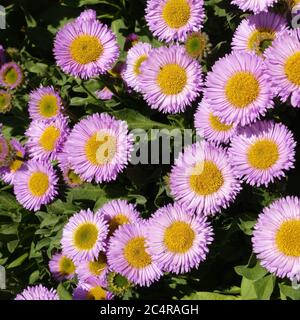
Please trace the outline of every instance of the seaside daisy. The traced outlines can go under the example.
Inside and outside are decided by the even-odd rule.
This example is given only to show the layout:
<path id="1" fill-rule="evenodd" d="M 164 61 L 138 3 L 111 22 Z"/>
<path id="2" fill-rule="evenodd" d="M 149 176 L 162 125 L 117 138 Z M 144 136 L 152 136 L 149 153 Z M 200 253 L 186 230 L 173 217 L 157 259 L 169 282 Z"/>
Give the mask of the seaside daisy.
<path id="1" fill-rule="evenodd" d="M 202 73 L 200 64 L 188 55 L 184 47 L 176 45 L 169 47 L 162 47 L 152 50 L 149 54 L 148 59 L 143 62 L 140 67 L 140 86 L 145 99 L 152 109 L 157 109 L 165 113 L 175 113 L 184 111 L 199 95 L 202 88 Z"/>
<path id="2" fill-rule="evenodd" d="M 158 38 L 163 41 L 169 42 L 176 41 L 182 41 L 186 40 L 187 34 L 194 31 L 197 31 L 202 28 L 205 16 L 204 11 L 204 0 L 147 0 L 146 15 L 145 17 L 150 30 Z"/>
<path id="3" fill-rule="evenodd" d="M 162 210 L 162 214 L 155 219 L 152 219 L 149 228 L 149 234 L 151 234 L 147 243 L 154 260 L 159 266 L 163 270 L 167 272 L 173 272 L 177 274 L 188 272 L 194 267 L 198 267 L 201 262 L 205 260 L 208 252 L 208 245 L 212 242 L 213 238 L 212 226 L 207 222 L 206 217 L 202 217 L 188 213 L 184 207 L 177 203 L 166 205 Z"/>
<path id="4" fill-rule="evenodd" d="M 229 158 L 236 175 L 251 185 L 256 186 L 262 185 L 266 186 L 276 178 L 284 176 L 286 171 L 294 167 L 295 157 L 295 151 L 296 143 L 291 132 L 285 125 L 271 121 L 259 121 L 254 124 L 240 129 L 237 135 L 232 138 L 228 152 Z"/>
<path id="5" fill-rule="evenodd" d="M 61 98 L 52 86 L 48 86 L 46 87 L 41 87 L 34 90 L 30 92 L 29 97 L 29 104 L 28 102 L 29 107 L 28 109 L 30 117 L 34 120 L 49 120 L 58 117 L 61 113 L 63 106 Z"/>
<path id="6" fill-rule="evenodd" d="M 43 161 L 31 160 L 24 164 L 24 168 L 22 168 L 16 172 L 14 179 L 14 191 L 17 201 L 22 204 L 24 208 L 35 211 L 39 210 L 42 205 L 50 203 L 54 199 L 57 194 L 58 179 L 52 165 Z"/>
<path id="7" fill-rule="evenodd" d="M 0 173 L 0 178 L 5 182 L 9 184 L 13 184 L 15 175 L 20 169 L 24 168 L 25 163 L 24 165 L 25 159 L 24 161 L 25 153 L 25 148 L 15 139 L 11 139 L 10 144 L 11 146 L 14 150 L 14 155 L 11 162 L 10 163 L 7 167 L 1 168 Z"/>
<path id="8" fill-rule="evenodd" d="M 82 120 L 74 126 L 66 142 L 64 149 L 67 155 L 68 161 L 75 173 L 79 175 L 82 180 L 90 182 L 94 179 L 98 183 L 105 181 L 115 180 L 118 174 L 125 168 L 128 163 L 132 149 L 133 137 L 128 131 L 128 127 L 126 121 L 117 120 L 109 115 L 104 113 L 100 114 L 96 113 Z"/>
<path id="9" fill-rule="evenodd" d="M 203 99 L 199 105 L 194 116 L 194 123 L 196 130 L 197 134 L 201 137 L 205 138 L 206 140 L 218 143 L 227 143 L 236 132 L 236 128 L 237 128 L 236 124 L 227 125 L 221 121 L 219 117 L 214 115 L 208 103 Z"/>
<path id="10" fill-rule="evenodd" d="M 65 153 L 65 148 L 63 147 L 61 152 L 58 155 L 58 165 L 62 172 L 65 183 L 71 188 L 77 187 L 83 184 L 84 182 L 80 177 L 79 175 L 75 173 L 68 160 L 68 156 L 66 152 Z"/>
<path id="11" fill-rule="evenodd" d="M 0 89 L 0 113 L 4 114 L 10 111 L 12 107 L 12 106 L 11 102 L 12 98 L 11 94 L 7 91 L 3 90 Z"/>
<path id="12" fill-rule="evenodd" d="M 123 78 L 126 83 L 135 90 L 139 92 L 141 91 L 140 81 L 141 71 L 141 64 L 148 59 L 149 54 L 152 49 L 151 44 L 139 42 L 136 44 L 128 51 L 126 61 L 126 69 L 123 73 Z"/>
<path id="13" fill-rule="evenodd" d="M 80 281 L 85 282 L 91 282 L 91 279 L 98 279 L 104 282 L 106 280 L 107 272 L 108 274 L 107 260 L 106 256 L 104 252 L 100 252 L 97 259 L 89 260 L 81 260 L 77 262 L 76 263 L 76 272 Z"/>
<path id="14" fill-rule="evenodd" d="M 58 294 L 57 293 L 55 289 L 51 288 L 52 289 L 47 289 L 47 288 L 40 284 L 40 285 L 33 286 L 29 286 L 20 293 L 15 297 L 15 300 L 59 300 Z"/>
<path id="15" fill-rule="evenodd" d="M 75 266 L 74 262 L 70 258 L 66 256 L 61 253 L 55 253 L 52 257 L 49 262 L 49 269 L 53 276 L 57 281 L 62 281 L 67 279 L 71 279 L 74 277 L 75 273 Z"/>
<path id="16" fill-rule="evenodd" d="M 198 58 L 200 59 L 207 56 L 207 52 L 208 54 L 210 52 L 211 44 L 210 44 L 208 35 L 204 32 L 191 32 L 193 33 L 189 34 L 185 42 L 185 48 L 188 54 L 193 58 Z"/>
<path id="17" fill-rule="evenodd" d="M 76 288 L 73 293 L 73 299 L 76 300 L 113 300 L 114 296 L 112 293 L 106 290 L 101 282 L 89 283 L 84 282 L 80 282 Z"/>
<path id="18" fill-rule="evenodd" d="M 97 76 L 106 72 L 110 69 L 116 61 L 119 55 L 119 48 L 114 33 L 106 26 L 86 13 L 78 19 L 63 26 L 56 35 L 53 50 L 57 65 L 66 73 L 78 77 L 85 79 Z"/>
<path id="19" fill-rule="evenodd" d="M 2 65 L 0 69 L 0 85 L 9 89 L 14 89 L 20 85 L 23 79 L 23 76 L 22 71 L 20 67 L 17 63 L 13 62 L 7 62 Z"/>
<path id="20" fill-rule="evenodd" d="M 241 190 L 240 183 L 235 177 L 226 153 L 223 149 L 207 142 L 202 141 L 186 147 L 182 153 L 180 153 L 171 171 L 170 178 L 170 187 L 172 196 L 181 204 L 190 210 L 195 212 L 200 215 L 214 215 L 223 208 L 227 208 L 231 202 L 233 202 L 237 194 Z"/>
<path id="21" fill-rule="evenodd" d="M 74 262 L 82 260 L 90 260 L 97 259 L 100 252 L 104 250 L 106 245 L 105 241 L 108 233 L 108 228 L 107 224 L 102 216 L 98 214 L 94 214 L 91 210 L 87 209 L 88 210 L 82 210 L 72 216 L 64 227 L 61 242 L 63 254 L 73 259 Z"/>
<path id="22" fill-rule="evenodd" d="M 265 208 L 259 216 L 256 224 L 254 228 L 252 240 L 253 246 L 253 250 L 260 262 L 262 266 L 272 273 L 281 278 L 288 277 L 290 280 L 299 282 L 300 278 L 300 200 L 296 197 L 287 197 L 276 200 L 269 206 Z"/>
<path id="23" fill-rule="evenodd" d="M 296 95 L 299 95 L 300 87 L 300 32 L 294 31 L 286 31 L 273 42 L 272 46 L 267 49 L 265 54 L 266 58 L 267 71 L 270 77 L 271 82 L 275 92 L 280 98 L 282 102 L 286 102 L 291 95 L 291 102 L 294 107 L 300 107 L 299 100 Z"/>
<path id="24" fill-rule="evenodd" d="M 241 10 L 245 11 L 250 10 L 254 12 L 254 13 L 258 13 L 264 11 L 268 11 L 268 8 L 273 6 L 274 4 L 278 2 L 278 0 L 231 0 L 231 3 L 237 5 Z"/>
<path id="25" fill-rule="evenodd" d="M 129 203 L 125 200 L 113 200 L 103 205 L 103 206 L 98 212 L 105 218 L 109 225 L 109 235 L 112 235 L 121 225 L 131 223 L 135 223 L 140 221 L 140 214 L 136 209 L 135 205 Z"/>
<path id="26" fill-rule="evenodd" d="M 267 48 L 272 44 L 273 40 L 277 38 L 285 30 L 287 30 L 287 22 L 284 17 L 278 14 L 270 12 L 263 12 L 256 15 L 251 15 L 244 19 L 242 21 L 236 30 L 233 37 L 232 44 L 232 50 L 242 51 L 253 52 L 259 55 L 263 54 L 266 48 Z"/>
<path id="27" fill-rule="evenodd" d="M 137 285 L 144 286 L 150 286 L 151 283 L 159 279 L 162 274 L 162 272 L 149 252 L 147 244 L 148 231 L 145 225 L 141 224 L 126 224 L 121 226 L 115 231 L 114 235 L 110 238 L 107 252 L 108 264 L 111 271 L 118 273 L 125 277 L 130 281 Z"/>
<path id="28" fill-rule="evenodd" d="M 51 120 L 38 120 L 32 121 L 29 127 L 25 133 L 28 139 L 26 145 L 28 152 L 33 159 L 44 160 L 57 160 L 58 156 L 58 153 L 62 151 L 63 145 L 68 135 L 69 131 L 68 122 L 67 118 L 61 116 Z"/>
<path id="29" fill-rule="evenodd" d="M 207 76 L 205 95 L 207 101 L 211 107 L 214 114 L 219 117 L 224 123 L 229 124 L 237 123 L 243 126 L 257 120 L 259 117 L 264 115 L 268 109 L 273 107 L 273 92 L 269 83 L 270 81 L 263 58 L 250 53 L 234 52 L 229 55 L 227 55 L 216 62 Z"/>

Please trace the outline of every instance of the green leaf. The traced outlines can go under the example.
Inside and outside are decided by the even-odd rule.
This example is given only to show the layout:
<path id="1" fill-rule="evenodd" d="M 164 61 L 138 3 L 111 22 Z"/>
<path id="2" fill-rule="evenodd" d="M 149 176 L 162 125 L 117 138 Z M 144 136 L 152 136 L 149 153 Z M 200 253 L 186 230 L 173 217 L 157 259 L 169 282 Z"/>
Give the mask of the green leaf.
<path id="1" fill-rule="evenodd" d="M 122 29 L 125 30 L 127 30 L 127 28 L 124 23 L 122 19 L 116 19 L 118 20 L 114 20 L 111 25 L 111 30 L 116 34 L 117 40 L 118 43 L 121 49 L 124 47 L 125 43 L 125 38 L 122 33 Z"/>
<path id="2" fill-rule="evenodd" d="M 190 295 L 185 296 L 181 299 L 184 300 L 238 300 L 239 298 L 238 296 L 228 295 L 212 292 L 195 292 L 197 293 L 193 293 Z"/>
<path id="3" fill-rule="evenodd" d="M 67 199 L 69 203 L 76 200 L 87 200 L 96 201 L 101 197 L 105 197 L 105 191 L 99 186 L 94 186 L 90 184 L 80 187 L 74 188 L 69 191 L 67 195 Z"/>
<path id="4" fill-rule="evenodd" d="M 159 122 L 153 121 L 136 111 L 132 109 L 128 109 L 127 108 L 113 112 L 112 113 L 116 118 L 127 121 L 128 125 L 130 129 L 143 129 L 145 130 L 153 128 L 165 128 L 172 129 L 172 127 L 166 124 L 161 123 Z"/>
<path id="5" fill-rule="evenodd" d="M 282 283 L 279 283 L 279 287 L 281 296 L 281 300 L 282 299 L 286 300 L 287 297 L 293 300 L 300 300 L 300 286 L 298 285 L 297 284 L 298 288 L 294 288 L 291 286 L 286 285 Z"/>
<path id="6" fill-rule="evenodd" d="M 57 292 L 59 296 L 60 300 L 72 300 L 72 296 L 64 286 L 62 283 L 60 283 L 57 288 Z"/>
<path id="7" fill-rule="evenodd" d="M 36 270 L 30 274 L 29 279 L 29 284 L 33 284 L 38 280 L 39 280 L 40 273 L 39 270 Z"/>
<path id="8" fill-rule="evenodd" d="M 25 253 L 19 257 L 9 264 L 6 268 L 9 269 L 15 268 L 21 265 L 22 265 L 23 262 L 27 259 L 28 255 L 28 253 Z"/>
<path id="9" fill-rule="evenodd" d="M 75 97 L 71 98 L 70 105 L 73 106 L 86 106 L 86 105 L 91 103 L 91 104 L 95 103 L 95 99 L 93 97 L 89 96 L 85 97 Z"/>
<path id="10" fill-rule="evenodd" d="M 257 280 L 250 280 L 244 277 L 243 277 L 241 285 L 241 298 L 244 300 L 269 300 L 271 296 L 274 289 L 275 279 L 275 278 L 272 274 Z"/>
<path id="11" fill-rule="evenodd" d="M 59 214 L 61 215 L 66 214 L 70 214 L 74 213 L 80 209 L 80 207 L 73 204 L 72 203 L 64 202 L 59 199 L 48 205 L 47 206 L 47 211 L 50 213 L 55 214 Z"/>
<path id="12" fill-rule="evenodd" d="M 58 223 L 59 219 L 59 217 L 53 214 L 48 214 L 45 218 L 41 223 L 40 227 L 42 228 L 46 226 L 52 226 Z"/>
<path id="13" fill-rule="evenodd" d="M 11 223 L 13 224 L 9 224 L 0 226 L 0 234 L 6 235 L 10 235 L 17 234 L 18 232 L 18 228 L 19 224 L 17 223 Z"/>
<path id="14" fill-rule="evenodd" d="M 266 275 L 268 271 L 259 264 L 259 262 L 257 262 L 255 266 L 252 268 L 247 267 L 249 266 L 237 266 L 234 268 L 236 273 L 250 280 L 256 280 L 260 279 Z"/>
<path id="15" fill-rule="evenodd" d="M 7 247 L 10 253 L 13 253 L 17 247 L 19 242 L 19 240 L 11 240 L 13 241 L 9 241 L 7 244 Z"/>

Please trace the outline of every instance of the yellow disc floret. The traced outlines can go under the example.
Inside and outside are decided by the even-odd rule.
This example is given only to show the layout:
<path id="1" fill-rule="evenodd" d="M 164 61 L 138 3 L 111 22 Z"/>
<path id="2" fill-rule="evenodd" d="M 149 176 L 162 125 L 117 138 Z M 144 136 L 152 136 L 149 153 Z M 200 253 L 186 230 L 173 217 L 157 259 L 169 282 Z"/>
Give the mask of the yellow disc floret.
<path id="1" fill-rule="evenodd" d="M 243 72 L 238 72 L 231 76 L 228 80 L 226 84 L 225 90 L 226 96 L 229 102 L 236 108 L 244 108 L 256 100 L 260 92 L 259 82 L 251 72 L 245 72 L 241 71 Z"/>
<path id="2" fill-rule="evenodd" d="M 282 223 L 276 234 L 276 243 L 279 250 L 284 254 L 288 256 L 299 257 L 300 257 L 300 220 L 294 219 L 292 220 L 286 221 Z"/>
<path id="3" fill-rule="evenodd" d="M 188 22 L 190 18 L 190 7 L 187 1 L 188 0 L 168 0 L 164 6 L 162 12 L 162 17 L 165 22 L 170 28 L 177 29 L 182 27 L 186 25 Z"/>
<path id="4" fill-rule="evenodd" d="M 59 129 L 54 126 L 48 126 L 44 131 L 39 140 L 39 142 L 42 147 L 45 151 L 49 151 L 49 152 L 54 150 L 56 146 L 57 141 L 59 138 L 61 133 Z"/>
<path id="5" fill-rule="evenodd" d="M 97 61 L 100 57 L 103 51 L 103 47 L 102 44 L 96 36 L 86 35 L 81 35 L 72 41 L 72 42 L 70 46 L 70 52 L 72 59 L 73 59 L 78 63 L 83 65 L 86 64 Z"/>
<path id="6" fill-rule="evenodd" d="M 144 268 L 151 264 L 152 260 L 150 255 L 146 252 L 145 243 L 145 238 L 143 237 L 135 237 L 128 241 L 124 249 L 124 256 L 126 260 L 129 264 L 131 266 L 139 269 Z"/>
<path id="7" fill-rule="evenodd" d="M 77 228 L 74 234 L 74 241 L 75 247 L 79 249 L 80 250 L 89 250 L 93 248 L 97 241 L 98 237 L 98 229 L 96 225 L 92 223 L 86 222 L 88 223 L 84 223 L 77 227 Z"/>
<path id="8" fill-rule="evenodd" d="M 159 72 L 157 78 L 157 82 L 162 92 L 163 93 L 167 95 L 175 95 L 181 93 L 185 87 L 187 83 L 187 77 L 186 70 L 179 65 L 177 64 L 168 64 L 164 66 L 163 66 Z"/>
<path id="9" fill-rule="evenodd" d="M 289 81 L 298 86 L 300 86 L 300 52 L 296 52 L 296 53 L 289 57 L 286 62 L 284 67 L 285 73 Z"/>
<path id="10" fill-rule="evenodd" d="M 271 168 L 277 161 L 279 157 L 279 153 L 278 146 L 274 141 L 266 139 L 261 139 L 263 140 L 259 140 L 250 146 L 248 150 L 247 155 L 248 161 L 251 166 L 257 169 L 264 170 Z"/>
<path id="11" fill-rule="evenodd" d="M 190 177 L 190 186 L 193 191 L 199 195 L 204 196 L 210 195 L 218 191 L 222 187 L 224 183 L 224 179 L 222 173 L 215 163 L 211 161 L 205 161 L 200 163 L 195 166 L 192 173 Z"/>
<path id="12" fill-rule="evenodd" d="M 176 221 L 171 224 L 165 231 L 164 238 L 164 243 L 168 250 L 174 253 L 185 253 L 189 251 L 193 245 L 193 244 L 195 237 L 195 233 L 188 223 L 181 221 Z"/>
<path id="13" fill-rule="evenodd" d="M 30 177 L 28 182 L 28 186 L 30 193 L 34 196 L 40 197 L 44 195 L 48 189 L 49 187 L 49 180 L 48 175 L 42 172 L 34 172 Z"/>

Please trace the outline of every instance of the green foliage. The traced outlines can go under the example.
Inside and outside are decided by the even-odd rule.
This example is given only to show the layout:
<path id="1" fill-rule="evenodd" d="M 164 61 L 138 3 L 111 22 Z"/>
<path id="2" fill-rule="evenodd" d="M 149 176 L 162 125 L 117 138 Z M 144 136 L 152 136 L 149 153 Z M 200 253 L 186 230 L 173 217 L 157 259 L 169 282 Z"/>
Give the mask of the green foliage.
<path id="1" fill-rule="evenodd" d="M 84 8 L 96 8 L 98 18 L 110 26 L 116 34 L 121 51 L 120 62 L 126 59 L 125 40 L 130 33 L 136 32 L 141 40 L 151 43 L 155 48 L 161 45 L 151 34 L 146 25 L 144 17 L 145 0 L 62 0 L 58 1 L 44 0 L 25 0 L 23 1 L 5 1 L 8 27 L 0 32 L 0 41 L 8 50 L 10 57 L 21 65 L 24 75 L 24 85 L 13 94 L 13 110 L 9 113 L 1 116 L 0 122 L 4 124 L 4 134 L 9 137 L 13 136 L 24 142 L 24 133 L 29 123 L 27 104 L 29 91 L 41 85 L 53 85 L 60 91 L 65 104 L 65 109 L 71 120 L 72 125 L 85 116 L 97 112 L 107 112 L 116 117 L 127 121 L 130 128 L 153 129 L 193 128 L 193 116 L 197 101 L 183 114 L 167 115 L 151 110 L 139 95 L 134 93 L 128 94 L 120 78 L 107 75 L 92 80 L 82 81 L 66 75 L 55 64 L 52 51 L 54 37 L 59 28 L 79 15 Z M 0 183 L 0 264 L 6 266 L 8 283 L 6 291 L 0 291 L 0 297 L 11 298 L 29 284 L 42 283 L 48 287 L 56 287 L 61 299 L 69 300 L 75 283 L 71 281 L 57 284 L 51 276 L 48 269 L 49 257 L 60 248 L 62 229 L 69 217 L 80 209 L 90 208 L 96 210 L 109 200 L 121 198 L 136 204 L 143 217 L 148 217 L 159 207 L 172 201 L 165 178 L 170 171 L 170 165 L 131 165 L 118 178 L 115 182 L 97 185 L 86 183 L 80 187 L 72 189 L 62 188 L 58 199 L 34 214 L 22 208 L 15 199 L 12 188 Z M 234 204 L 228 209 L 223 211 L 213 219 L 215 238 L 206 261 L 202 263 L 198 269 L 187 274 L 176 276 L 167 274 L 149 288 L 131 288 L 122 299 L 134 299 L 138 298 L 222 300 L 255 299 L 300 299 L 300 289 L 293 288 L 289 281 L 277 280 L 263 268 L 259 264 L 252 255 L 251 236 L 253 227 L 262 208 L 278 198 L 287 194 L 300 195 L 299 183 L 300 171 L 297 167 L 284 179 L 271 185 L 268 189 L 244 187 Z M 227 0 L 206 0 L 205 5 L 207 15 L 204 30 L 210 38 L 212 50 L 208 57 L 201 62 L 204 71 L 210 70 L 215 61 L 229 52 L 233 32 L 245 15 Z M 281 119 L 294 133 L 297 140 L 300 135 L 298 123 L 300 113 L 278 101 L 272 115 L 268 114 L 267 118 Z M 106 86 L 115 94 L 111 101 L 101 101 L 95 95 L 95 91 Z"/>

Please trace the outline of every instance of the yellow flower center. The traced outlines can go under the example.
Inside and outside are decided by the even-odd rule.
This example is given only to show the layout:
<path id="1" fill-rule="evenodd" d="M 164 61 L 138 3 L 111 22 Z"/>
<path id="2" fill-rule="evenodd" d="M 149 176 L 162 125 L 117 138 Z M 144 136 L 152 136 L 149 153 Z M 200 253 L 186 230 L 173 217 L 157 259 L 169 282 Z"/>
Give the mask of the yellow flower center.
<path id="1" fill-rule="evenodd" d="M 250 50 L 254 50 L 257 54 L 261 55 L 265 50 L 266 48 L 270 46 L 272 42 L 275 38 L 275 34 L 272 30 L 264 29 L 256 29 L 251 35 L 248 40 L 248 47 Z"/>
<path id="2" fill-rule="evenodd" d="M 135 62 L 134 66 L 133 70 L 134 68 L 134 73 L 136 76 L 140 75 L 141 71 L 140 72 L 140 67 L 143 62 L 147 60 L 148 56 L 147 55 L 143 55 L 139 57 Z"/>
<path id="3" fill-rule="evenodd" d="M 232 129 L 233 125 L 227 125 L 221 122 L 219 117 L 213 115 L 213 113 L 210 113 L 209 117 L 209 121 L 212 128 L 216 131 L 224 132 L 228 131 Z"/>
<path id="4" fill-rule="evenodd" d="M 187 77 L 186 70 L 177 64 L 168 64 L 164 66 L 163 66 L 159 72 L 157 78 L 157 82 L 162 92 L 163 93 L 167 95 L 175 95 L 180 93 L 185 87 L 187 83 Z"/>
<path id="5" fill-rule="evenodd" d="M 130 223 L 128 217 L 120 213 L 120 214 L 115 215 L 109 222 L 109 225 L 110 235 L 117 229 L 121 226 L 121 225 Z"/>
<path id="6" fill-rule="evenodd" d="M 17 159 L 13 161 L 10 166 L 10 170 L 13 172 L 14 172 L 18 171 L 21 167 L 24 161 Z M 17 151 L 16 156 L 20 158 L 24 157 L 23 156 L 22 152 L 21 151 Z"/>
<path id="7" fill-rule="evenodd" d="M 279 153 L 278 146 L 274 141 L 265 139 L 263 139 L 256 142 L 249 147 L 247 154 L 248 161 L 251 166 L 257 169 L 264 170 L 271 168 L 277 161 L 279 158 Z"/>
<path id="8" fill-rule="evenodd" d="M 89 250 L 93 248 L 97 241 L 98 237 L 98 229 L 96 225 L 92 223 L 88 222 L 81 224 L 77 229 L 74 234 L 74 243 L 76 248 L 80 250 Z"/>
<path id="9" fill-rule="evenodd" d="M 135 237 L 127 242 L 124 249 L 124 256 L 129 265 L 136 269 L 144 268 L 151 264 L 152 260 L 150 255 L 146 252 L 145 247 L 145 238 L 143 237 Z"/>
<path id="10" fill-rule="evenodd" d="M 4 74 L 4 82 L 10 85 L 11 85 L 15 84 L 18 79 L 18 74 L 16 70 L 12 67 L 11 67 L 7 69 Z"/>
<path id="11" fill-rule="evenodd" d="M 181 221 L 177 221 L 173 223 L 165 230 L 164 239 L 164 243 L 169 251 L 176 253 L 185 253 L 190 250 L 193 244 L 195 237 L 195 233 L 188 223 Z"/>
<path id="12" fill-rule="evenodd" d="M 42 172 L 36 172 L 31 175 L 29 180 L 28 183 L 28 187 L 30 192 L 33 196 L 40 197 L 44 195 L 47 191 L 49 187 L 49 180 L 48 175 Z"/>
<path id="13" fill-rule="evenodd" d="M 56 96 L 49 94 L 45 94 L 40 100 L 38 104 L 39 111 L 40 115 L 46 118 L 50 118 L 56 116 L 58 113 L 59 108 Z"/>
<path id="14" fill-rule="evenodd" d="M 199 195 L 203 196 L 210 195 L 216 192 L 221 188 L 224 183 L 224 179 L 222 173 L 213 161 L 205 161 L 198 164 L 194 167 L 192 175 L 190 177 L 190 185 L 193 191 Z"/>
<path id="15" fill-rule="evenodd" d="M 289 57 L 286 62 L 284 67 L 285 73 L 289 81 L 298 86 L 300 86 L 300 52 L 296 52 L 296 53 Z"/>
<path id="16" fill-rule="evenodd" d="M 289 4 L 290 8 L 292 8 L 296 5 L 300 3 L 300 0 L 289 0 Z"/>
<path id="17" fill-rule="evenodd" d="M 102 253 L 100 253 L 97 261 L 93 261 L 89 262 L 89 269 L 92 274 L 96 276 L 99 276 L 103 271 L 106 267 L 107 265 L 107 261 L 106 256 Z"/>
<path id="18" fill-rule="evenodd" d="M 5 93 L 1 93 L 0 96 L 0 112 L 5 112 L 9 111 L 9 110 L 11 107 L 11 96 L 9 94 Z"/>
<path id="19" fill-rule="evenodd" d="M 166 24 L 171 28 L 177 29 L 182 27 L 186 25 L 188 22 L 190 18 L 190 7 L 187 1 L 188 0 L 168 0 L 164 6 L 162 12 L 162 17 Z"/>
<path id="20" fill-rule="evenodd" d="M 97 37 L 88 35 L 81 35 L 72 41 L 72 42 L 70 46 L 70 53 L 73 60 L 82 65 L 97 61 L 103 52 L 103 46 L 102 44 Z"/>
<path id="21" fill-rule="evenodd" d="M 59 129 L 53 126 L 50 126 L 46 128 L 42 134 L 39 140 L 39 142 L 43 149 L 47 151 L 52 151 L 55 149 L 57 141 L 59 138 L 61 133 Z"/>
<path id="22" fill-rule="evenodd" d="M 103 165 L 109 163 L 113 158 L 116 153 L 117 149 L 117 141 L 115 137 L 108 134 L 104 132 L 99 132 L 92 135 L 88 140 L 85 146 L 85 153 L 87 158 L 92 164 L 97 165 Z"/>
<path id="23" fill-rule="evenodd" d="M 299 257 L 300 257 L 300 220 L 293 219 L 293 220 L 286 221 L 282 223 L 276 234 L 276 243 L 279 250 L 284 254 L 288 256 Z"/>
<path id="24" fill-rule="evenodd" d="M 259 82 L 251 72 L 245 72 L 241 71 L 243 72 L 238 72 L 231 76 L 227 82 L 225 89 L 226 96 L 228 100 L 234 107 L 239 108 L 244 108 L 256 100 L 258 96 L 260 91 Z"/>
<path id="25" fill-rule="evenodd" d="M 72 260 L 64 256 L 63 255 L 59 262 L 59 272 L 65 275 L 69 275 L 74 273 L 75 271 L 75 266 Z"/>
<path id="26" fill-rule="evenodd" d="M 87 299 L 90 300 L 105 300 L 106 298 L 106 294 L 107 292 L 101 287 L 100 286 L 96 286 L 96 287 L 91 288 L 87 294 Z"/>
<path id="27" fill-rule="evenodd" d="M 69 180 L 72 184 L 76 184 L 79 185 L 83 183 L 83 182 L 78 174 L 75 173 L 74 170 L 70 169 L 67 173 L 67 176 Z"/>

